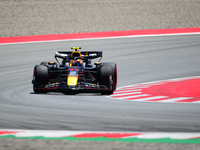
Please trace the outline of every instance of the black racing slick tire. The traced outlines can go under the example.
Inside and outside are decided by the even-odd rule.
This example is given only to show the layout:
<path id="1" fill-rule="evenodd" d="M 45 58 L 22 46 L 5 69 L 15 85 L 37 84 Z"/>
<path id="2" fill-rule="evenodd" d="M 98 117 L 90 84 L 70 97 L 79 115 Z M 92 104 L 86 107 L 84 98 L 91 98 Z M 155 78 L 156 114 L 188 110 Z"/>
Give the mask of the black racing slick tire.
<path id="1" fill-rule="evenodd" d="M 117 64 L 115 63 L 109 62 L 103 63 L 104 66 L 111 66 L 114 70 L 113 82 L 114 86 L 114 90 L 116 90 L 117 86 Z"/>
<path id="2" fill-rule="evenodd" d="M 48 67 L 43 65 L 36 65 L 34 69 L 34 80 L 33 89 L 35 93 L 46 93 L 46 90 L 42 89 L 48 84 L 49 77 L 48 79 L 49 74 Z"/>
<path id="3" fill-rule="evenodd" d="M 114 86 L 113 81 L 114 71 L 112 67 L 108 65 L 104 65 L 106 66 L 102 66 L 100 69 L 100 85 L 103 85 L 107 87 L 108 89 L 109 90 L 105 90 L 101 91 L 101 94 L 105 95 L 104 94 L 108 95 L 113 94 L 114 90 Z"/>

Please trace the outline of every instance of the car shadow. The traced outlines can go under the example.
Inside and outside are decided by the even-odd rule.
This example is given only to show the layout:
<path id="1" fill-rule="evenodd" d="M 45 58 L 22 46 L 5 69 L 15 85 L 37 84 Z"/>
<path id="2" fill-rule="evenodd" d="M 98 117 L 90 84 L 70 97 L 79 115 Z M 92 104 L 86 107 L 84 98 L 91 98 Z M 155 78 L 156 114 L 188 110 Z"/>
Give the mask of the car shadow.
<path id="1" fill-rule="evenodd" d="M 70 92 L 54 92 L 40 93 L 30 92 L 30 94 L 37 95 L 59 95 L 74 96 L 105 96 L 100 93 L 94 92 L 84 92 L 72 91 Z"/>

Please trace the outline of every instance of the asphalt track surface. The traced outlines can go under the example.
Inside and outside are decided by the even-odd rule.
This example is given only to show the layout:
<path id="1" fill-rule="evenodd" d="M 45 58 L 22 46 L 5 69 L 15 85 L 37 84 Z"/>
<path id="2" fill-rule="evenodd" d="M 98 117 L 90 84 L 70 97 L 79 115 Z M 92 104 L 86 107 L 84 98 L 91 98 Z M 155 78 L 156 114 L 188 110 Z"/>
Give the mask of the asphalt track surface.
<path id="1" fill-rule="evenodd" d="M 56 42 L 0 45 L 0 59 L 1 63 L 0 70 L 0 128 L 13 129 L 59 130 L 78 130 L 101 131 L 143 131 L 182 132 L 200 132 L 200 104 L 184 103 L 178 103 L 138 102 L 132 102 L 113 99 L 93 93 L 67 94 L 60 93 L 34 94 L 31 83 L 34 66 L 42 61 L 54 61 L 54 52 L 57 51 L 69 50 L 71 46 L 81 46 L 83 50 L 103 50 L 103 56 L 102 62 L 116 62 L 118 66 L 118 87 L 134 84 L 160 80 L 179 78 L 186 77 L 199 76 L 200 72 L 199 66 L 200 62 L 200 35 L 179 35 L 175 36 L 159 36 L 151 37 L 125 38 L 90 40 L 83 40 Z"/>

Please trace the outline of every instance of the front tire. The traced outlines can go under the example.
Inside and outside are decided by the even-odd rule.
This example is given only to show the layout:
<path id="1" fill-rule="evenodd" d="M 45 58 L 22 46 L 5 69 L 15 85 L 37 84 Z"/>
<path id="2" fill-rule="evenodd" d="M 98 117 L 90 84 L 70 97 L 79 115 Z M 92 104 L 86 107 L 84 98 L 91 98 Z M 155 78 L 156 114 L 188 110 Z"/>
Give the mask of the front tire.
<path id="1" fill-rule="evenodd" d="M 113 68 L 114 72 L 113 80 L 114 88 L 116 91 L 117 83 L 117 64 L 115 63 L 109 62 L 103 63 L 104 66 L 111 66 Z"/>
<path id="2" fill-rule="evenodd" d="M 46 86 L 45 85 L 49 84 L 48 83 L 48 78 L 49 74 L 48 71 L 48 67 L 43 65 L 36 65 L 34 69 L 34 80 L 33 89 L 35 93 L 46 93 L 46 90 L 42 89 Z"/>
<path id="3" fill-rule="evenodd" d="M 100 85 L 103 85 L 107 87 L 109 89 L 106 91 L 101 91 L 101 94 L 105 94 L 108 95 L 113 94 L 114 90 L 114 86 L 113 81 L 114 71 L 112 67 L 107 65 L 103 66 L 100 68 Z"/>

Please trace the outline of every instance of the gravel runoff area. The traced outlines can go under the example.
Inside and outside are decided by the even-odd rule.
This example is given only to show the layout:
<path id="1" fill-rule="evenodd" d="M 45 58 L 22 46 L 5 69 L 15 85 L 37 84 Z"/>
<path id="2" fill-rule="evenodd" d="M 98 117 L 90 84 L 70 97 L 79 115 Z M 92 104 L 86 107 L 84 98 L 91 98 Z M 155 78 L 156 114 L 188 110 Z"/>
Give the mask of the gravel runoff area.
<path id="1" fill-rule="evenodd" d="M 74 33 L 90 32 L 109 31 L 131 30 L 146 29 L 176 28 L 193 27 L 200 27 L 200 0 L 0 0 L 0 37 L 35 35 L 53 34 Z"/>
<path id="2" fill-rule="evenodd" d="M 34 35 L 55 34 L 76 33 L 91 32 L 112 31 L 127 30 L 150 29 L 175 28 L 194 27 L 200 27 L 200 0 L 0 0 L 0 37 L 21 36 Z M 120 150 L 122 149 L 147 150 L 200 150 L 200 144 L 184 144 L 138 143 L 108 142 L 73 141 L 61 140 L 48 140 L 12 139 L 0 138 L 0 150 L 42 150 L 46 149 L 50 150 L 63 149 L 70 149 L 77 150 L 75 149 L 90 150 Z"/>
<path id="3" fill-rule="evenodd" d="M 116 142 L 104 142 L 98 141 L 100 142 L 81 141 L 77 141 L 57 140 L 42 140 L 34 139 L 30 140 L 24 139 L 0 139 L 0 150 L 70 150 L 120 150 L 200 150 L 200 145 L 198 144 L 176 144 L 156 143 L 136 143 Z"/>

